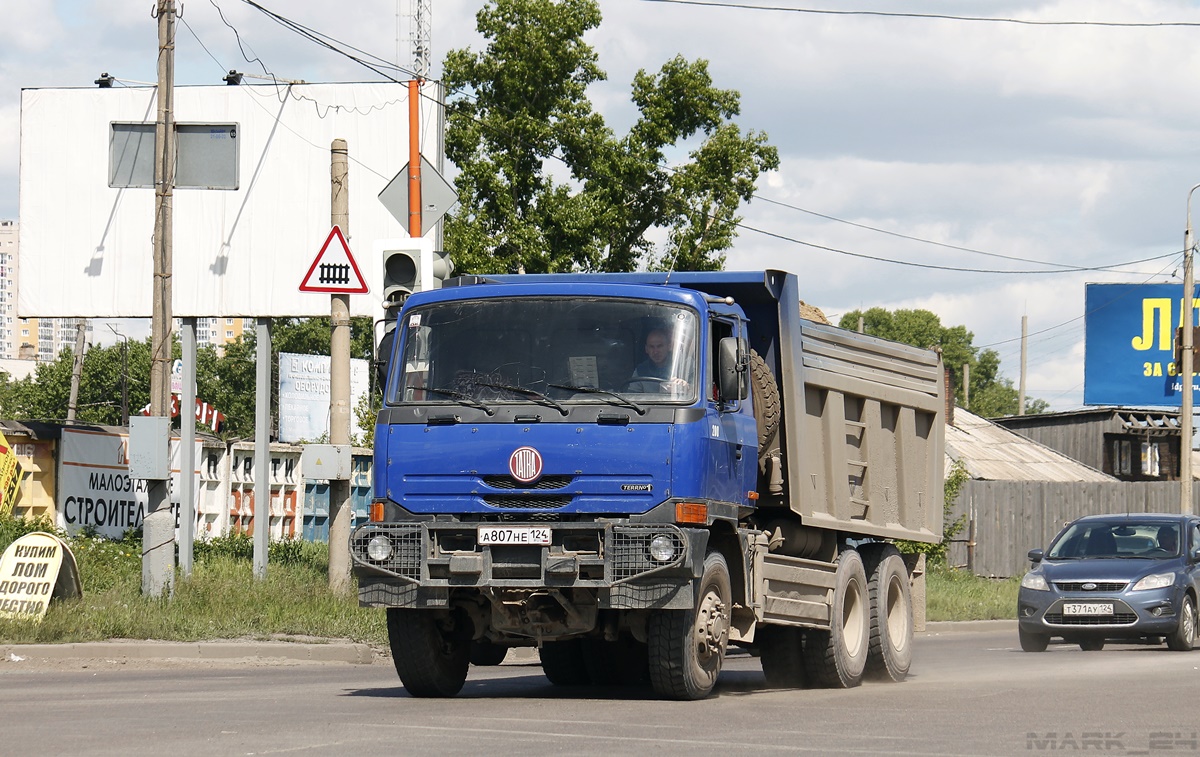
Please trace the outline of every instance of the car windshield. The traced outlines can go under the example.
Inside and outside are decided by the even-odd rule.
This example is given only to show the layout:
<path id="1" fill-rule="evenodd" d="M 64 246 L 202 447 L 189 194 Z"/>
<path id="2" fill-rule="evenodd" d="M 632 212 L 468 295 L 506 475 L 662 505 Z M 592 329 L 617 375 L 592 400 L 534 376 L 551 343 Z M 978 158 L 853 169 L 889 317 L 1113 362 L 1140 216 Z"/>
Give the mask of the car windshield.
<path id="1" fill-rule="evenodd" d="M 1109 521 L 1081 521 L 1073 523 L 1057 536 L 1045 556 L 1050 559 L 1117 558 L 1146 559 L 1169 559 L 1179 555 L 1179 524 L 1161 521 L 1140 521 L 1133 518 Z"/>
<path id="2" fill-rule="evenodd" d="M 640 409 L 646 404 L 694 402 L 698 394 L 698 315 L 690 308 L 645 300 L 605 298 L 515 297 L 448 301 L 414 309 L 404 315 L 401 358 L 394 367 L 387 400 L 390 404 L 481 403 L 489 409 L 501 403 L 536 403 L 562 409 L 572 404 L 606 404 Z"/>

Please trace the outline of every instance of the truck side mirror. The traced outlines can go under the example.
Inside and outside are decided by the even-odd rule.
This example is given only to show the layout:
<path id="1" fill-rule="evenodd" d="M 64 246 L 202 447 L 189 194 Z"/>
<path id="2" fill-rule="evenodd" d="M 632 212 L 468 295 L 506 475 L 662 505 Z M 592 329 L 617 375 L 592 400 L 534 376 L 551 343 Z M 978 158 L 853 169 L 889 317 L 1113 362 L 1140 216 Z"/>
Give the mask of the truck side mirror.
<path id="1" fill-rule="evenodd" d="M 730 402 L 748 397 L 749 391 L 748 373 L 749 351 L 745 339 L 733 337 L 722 337 L 719 343 L 718 350 L 717 380 L 719 397 L 722 402 Z"/>

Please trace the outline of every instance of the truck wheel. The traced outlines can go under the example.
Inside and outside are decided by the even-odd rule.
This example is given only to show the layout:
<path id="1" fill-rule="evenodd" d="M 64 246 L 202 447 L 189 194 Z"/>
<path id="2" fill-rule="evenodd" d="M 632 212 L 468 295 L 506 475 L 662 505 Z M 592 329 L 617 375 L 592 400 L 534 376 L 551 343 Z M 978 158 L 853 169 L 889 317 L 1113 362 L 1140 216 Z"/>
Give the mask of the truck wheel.
<path id="1" fill-rule="evenodd" d="M 732 591 L 729 570 L 724 558 L 719 552 L 711 552 L 705 557 L 703 574 L 698 587 L 696 607 L 691 610 L 662 610 L 651 614 L 648 624 L 649 670 L 651 683 L 656 693 L 665 698 L 680 700 L 694 700 L 703 698 L 711 692 L 721 671 L 729 635 Z"/>
<path id="2" fill-rule="evenodd" d="M 871 615 L 869 644 L 866 671 L 868 677 L 879 680 L 903 681 L 911 667 L 913 630 L 911 592 L 908 574 L 902 557 L 894 546 L 887 545 L 867 558 L 868 588 Z"/>
<path id="3" fill-rule="evenodd" d="M 499 666 L 507 656 L 508 648 L 486 641 L 477 641 L 472 643 L 469 658 L 470 664 L 477 666 Z"/>
<path id="4" fill-rule="evenodd" d="M 764 359 L 751 349 L 750 356 L 751 382 L 755 420 L 759 431 L 759 450 L 761 455 L 767 451 L 777 432 L 781 416 L 780 395 L 775 379 Z"/>
<path id="5" fill-rule="evenodd" d="M 418 610 L 402 608 L 387 608 L 387 622 L 390 647 L 395 667 L 405 689 L 414 697 L 451 697 L 460 691 L 466 679 L 469 665 L 471 627 L 469 619 L 459 611 Z"/>
<path id="6" fill-rule="evenodd" d="M 831 628 L 827 630 L 811 630 L 806 632 L 804 650 L 806 668 L 815 683 L 828 688 L 851 688 L 861 684 L 868 656 L 870 612 L 865 573 L 861 557 L 856 550 L 846 549 L 838 558 L 831 615 Z"/>
<path id="7" fill-rule="evenodd" d="M 1179 615 L 1179 622 L 1175 630 L 1167 636 L 1167 642 L 1168 648 L 1174 651 L 1190 651 L 1193 647 L 1196 634 L 1196 604 L 1191 595 L 1185 594 Z"/>
<path id="8" fill-rule="evenodd" d="M 1041 634 L 1027 631 L 1019 627 L 1019 639 L 1021 648 L 1025 652 L 1037 653 L 1043 652 L 1047 649 L 1049 642 L 1049 636 L 1045 634 Z"/>
<path id="9" fill-rule="evenodd" d="M 804 630 L 792 627 L 767 625 L 759 627 L 756 633 L 762 669 L 768 685 L 773 688 L 804 688 L 808 683 L 808 677 L 805 669 L 803 650 Z"/>
<path id="10" fill-rule="evenodd" d="M 564 641 L 544 642 L 539 651 L 540 660 L 543 671 L 552 684 L 560 686 L 578 686 L 590 684 L 591 681 L 585 661 L 582 639 L 569 639 Z"/>

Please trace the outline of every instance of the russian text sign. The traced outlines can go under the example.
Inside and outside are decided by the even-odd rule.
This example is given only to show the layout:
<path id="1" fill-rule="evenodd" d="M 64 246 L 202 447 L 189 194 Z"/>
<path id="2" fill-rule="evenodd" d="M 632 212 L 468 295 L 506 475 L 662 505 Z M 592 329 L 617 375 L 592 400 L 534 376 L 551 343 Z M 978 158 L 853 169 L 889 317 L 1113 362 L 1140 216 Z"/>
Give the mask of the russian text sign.
<path id="1" fill-rule="evenodd" d="M 1183 286 L 1172 284 L 1087 284 L 1085 301 L 1085 368 L 1084 405 L 1162 406 L 1177 407 L 1181 405 L 1182 382 L 1174 363 L 1174 341 L 1176 328 L 1181 325 L 1183 306 Z M 1193 379 L 1193 397 L 1200 397 L 1200 383 Z"/>
<path id="2" fill-rule="evenodd" d="M 24 535 L 10 544 L 0 559 L 0 617 L 26 617 L 43 618 L 52 596 L 77 596 L 81 594 L 74 558 L 66 544 L 53 535 L 41 531 Z M 67 581 L 60 587 L 60 573 Z"/>

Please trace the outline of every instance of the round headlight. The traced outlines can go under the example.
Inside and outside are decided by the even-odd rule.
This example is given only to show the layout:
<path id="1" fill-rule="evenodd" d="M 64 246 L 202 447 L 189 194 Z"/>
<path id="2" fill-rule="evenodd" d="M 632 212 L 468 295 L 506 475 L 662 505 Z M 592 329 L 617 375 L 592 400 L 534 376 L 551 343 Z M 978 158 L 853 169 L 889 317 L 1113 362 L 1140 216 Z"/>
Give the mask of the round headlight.
<path id="1" fill-rule="evenodd" d="M 667 562 L 675 558 L 676 554 L 675 541 L 672 537 L 668 535 L 660 534 L 653 537 L 649 544 L 649 552 L 651 557 L 658 562 Z"/>
<path id="2" fill-rule="evenodd" d="M 367 543 L 367 555 L 371 560 L 380 561 L 386 560 L 391 556 L 393 551 L 391 541 L 387 536 L 381 535 L 376 535 Z"/>

